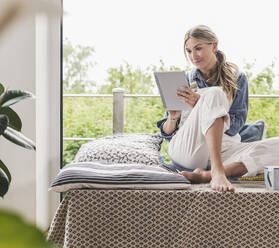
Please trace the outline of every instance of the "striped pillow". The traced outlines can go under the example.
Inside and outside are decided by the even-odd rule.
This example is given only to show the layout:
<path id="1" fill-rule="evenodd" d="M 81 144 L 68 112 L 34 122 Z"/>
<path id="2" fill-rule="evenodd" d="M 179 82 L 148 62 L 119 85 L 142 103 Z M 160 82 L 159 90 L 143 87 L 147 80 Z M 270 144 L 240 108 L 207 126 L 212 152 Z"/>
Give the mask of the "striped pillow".
<path id="1" fill-rule="evenodd" d="M 182 175 L 167 170 L 159 166 L 147 166 L 143 164 L 105 164 L 98 162 L 80 162 L 66 165 L 58 174 L 51 185 L 51 190 L 58 192 L 65 192 L 72 189 L 94 188 L 95 189 L 182 189 L 187 188 L 189 181 Z"/>

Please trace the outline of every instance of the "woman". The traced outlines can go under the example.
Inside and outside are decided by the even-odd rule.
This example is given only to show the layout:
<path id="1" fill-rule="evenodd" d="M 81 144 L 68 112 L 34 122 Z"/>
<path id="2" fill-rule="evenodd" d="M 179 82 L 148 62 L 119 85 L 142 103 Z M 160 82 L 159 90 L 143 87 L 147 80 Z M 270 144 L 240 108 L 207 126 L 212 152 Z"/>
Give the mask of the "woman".
<path id="1" fill-rule="evenodd" d="M 191 85 L 195 80 L 199 89 L 195 90 L 183 87 L 176 93 L 180 100 L 193 108 L 190 112 L 180 111 L 167 111 L 167 117 L 157 123 L 164 138 L 170 141 L 168 148 L 168 153 L 175 167 L 181 170 L 181 174 L 194 183 L 210 183 L 213 190 L 221 191 L 236 191 L 227 177 L 246 176 L 253 176 L 262 172 L 265 165 L 271 165 L 278 161 L 276 150 L 279 146 L 279 139 L 277 138 L 249 143 L 241 143 L 239 131 L 246 121 L 248 109 L 248 85 L 246 75 L 239 72 L 237 66 L 226 61 L 225 54 L 218 49 L 218 39 L 210 28 L 202 24 L 191 29 L 186 33 L 184 43 L 184 51 L 186 56 L 196 68 L 192 72 L 187 74 L 187 79 Z"/>

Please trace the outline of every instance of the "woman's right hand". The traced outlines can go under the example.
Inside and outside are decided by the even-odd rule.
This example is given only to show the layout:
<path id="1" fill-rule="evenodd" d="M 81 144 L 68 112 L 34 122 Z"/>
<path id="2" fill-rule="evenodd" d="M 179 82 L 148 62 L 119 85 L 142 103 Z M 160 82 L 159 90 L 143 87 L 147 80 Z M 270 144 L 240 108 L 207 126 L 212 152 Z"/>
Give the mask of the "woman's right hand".
<path id="1" fill-rule="evenodd" d="M 168 113 L 169 118 L 174 119 L 178 119 L 180 117 L 181 113 L 181 111 L 171 110 L 169 110 Z"/>

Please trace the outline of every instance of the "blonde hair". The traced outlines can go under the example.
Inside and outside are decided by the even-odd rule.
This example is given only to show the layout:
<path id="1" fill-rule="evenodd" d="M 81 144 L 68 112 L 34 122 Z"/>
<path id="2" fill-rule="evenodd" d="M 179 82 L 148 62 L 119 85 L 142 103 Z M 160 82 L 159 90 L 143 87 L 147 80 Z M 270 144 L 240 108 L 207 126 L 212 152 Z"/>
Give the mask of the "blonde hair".
<path id="1" fill-rule="evenodd" d="M 236 97 L 237 89 L 238 89 L 237 84 L 237 79 L 239 75 L 239 71 L 238 66 L 234 64 L 226 61 L 226 55 L 221 51 L 217 49 L 216 56 L 217 60 L 217 64 L 216 68 L 211 71 L 209 77 L 206 81 L 208 83 L 218 82 L 230 100 L 232 100 Z M 190 38 L 194 38 L 200 41 L 208 43 L 218 43 L 218 39 L 215 33 L 208 27 L 204 25 L 199 25 L 192 28 L 185 34 L 184 43 L 184 53 L 186 58 L 188 59 L 186 49 L 186 43 Z"/>

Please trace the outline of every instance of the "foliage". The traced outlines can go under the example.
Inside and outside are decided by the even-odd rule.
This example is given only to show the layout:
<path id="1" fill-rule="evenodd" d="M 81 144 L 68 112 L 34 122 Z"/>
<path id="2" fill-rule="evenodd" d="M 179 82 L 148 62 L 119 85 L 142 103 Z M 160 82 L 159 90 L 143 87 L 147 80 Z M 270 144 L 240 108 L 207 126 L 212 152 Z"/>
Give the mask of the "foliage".
<path id="1" fill-rule="evenodd" d="M 125 94 L 152 94 L 156 90 L 156 86 L 154 85 L 153 76 L 153 72 L 155 71 L 178 70 L 180 70 L 180 68 L 172 66 L 166 67 L 164 63 L 161 59 L 159 67 L 153 65 L 148 67 L 144 69 L 138 68 L 134 69 L 128 62 L 124 62 L 124 65 L 120 65 L 119 68 L 109 68 L 108 71 L 109 76 L 106 84 L 102 85 L 98 91 L 99 94 L 111 94 L 114 88 L 121 88 L 125 89 Z"/>
<path id="2" fill-rule="evenodd" d="M 50 248 L 52 245 L 45 241 L 45 237 L 42 231 L 38 229 L 33 225 L 24 221 L 21 217 L 13 213 L 8 211 L 0 210 L 0 217 L 1 221 L 0 230 L 0 247 L 19 248 Z"/>
<path id="3" fill-rule="evenodd" d="M 95 52 L 94 48 L 89 46 L 80 46 L 82 45 L 73 46 L 67 39 L 63 44 L 63 85 L 63 92 L 66 93 L 77 93 L 75 94 L 82 93 L 87 92 L 87 93 L 91 92 L 93 87 L 96 85 L 94 81 L 88 79 L 88 71 L 93 68 L 94 64 L 91 58 Z"/>
<path id="4" fill-rule="evenodd" d="M 106 84 L 102 85 L 98 91 L 98 93 L 103 94 L 111 94 L 114 88 L 125 88 L 125 93 L 130 94 L 151 94 L 152 92 L 153 86 L 150 73 L 149 72 L 150 69 L 148 68 L 144 71 L 139 68 L 134 70 L 131 65 L 126 62 L 125 61 L 124 65 L 120 65 L 119 68 L 109 68 L 108 71 L 109 76 Z"/>
<path id="5" fill-rule="evenodd" d="M 268 127 L 267 132 L 267 137 L 272 137 L 279 136 L 279 98 L 250 98 L 249 103 L 249 109 L 247 122 L 253 122 L 262 118 L 266 123 Z M 279 95 L 279 91 L 274 89 L 273 84 L 277 75 L 274 73 L 275 67 L 275 60 L 270 65 L 265 67 L 261 72 L 256 75 L 252 71 L 255 64 L 253 63 L 247 63 L 244 69 L 248 79 L 249 89 L 249 94 L 252 95 L 258 94 L 259 95 Z"/>
<path id="6" fill-rule="evenodd" d="M 18 115 L 10 106 L 24 99 L 31 98 L 33 97 L 32 93 L 26 91 L 16 90 L 5 90 L 5 87 L 0 83 L 0 136 L 2 135 L 8 140 L 16 144 L 25 148 L 35 150 L 35 145 L 33 141 L 24 136 L 21 132 L 22 124 L 20 117 Z M 11 181 L 11 176 L 9 171 L 5 164 L 0 160 L 0 196 L 3 197 L 8 190 L 9 185 Z"/>
<path id="7" fill-rule="evenodd" d="M 273 60 L 270 66 L 266 66 L 261 72 L 256 75 L 252 72 L 253 67 L 255 66 L 255 62 L 251 63 L 246 63 L 245 68 L 244 66 L 244 71 L 247 77 L 249 84 L 249 94 L 271 94 L 278 93 L 277 91 L 273 89 L 273 84 L 275 77 L 276 76 L 274 72 L 276 62 L 274 61 Z"/>
<path id="8" fill-rule="evenodd" d="M 64 98 L 63 122 L 64 130 L 64 137 L 101 137 L 107 135 L 112 134 L 112 98 L 79 98 L 75 99 L 71 98 Z M 73 160 L 74 156 L 83 142 L 77 141 L 65 141 L 63 145 L 64 147 L 63 164 L 69 163 Z"/>

